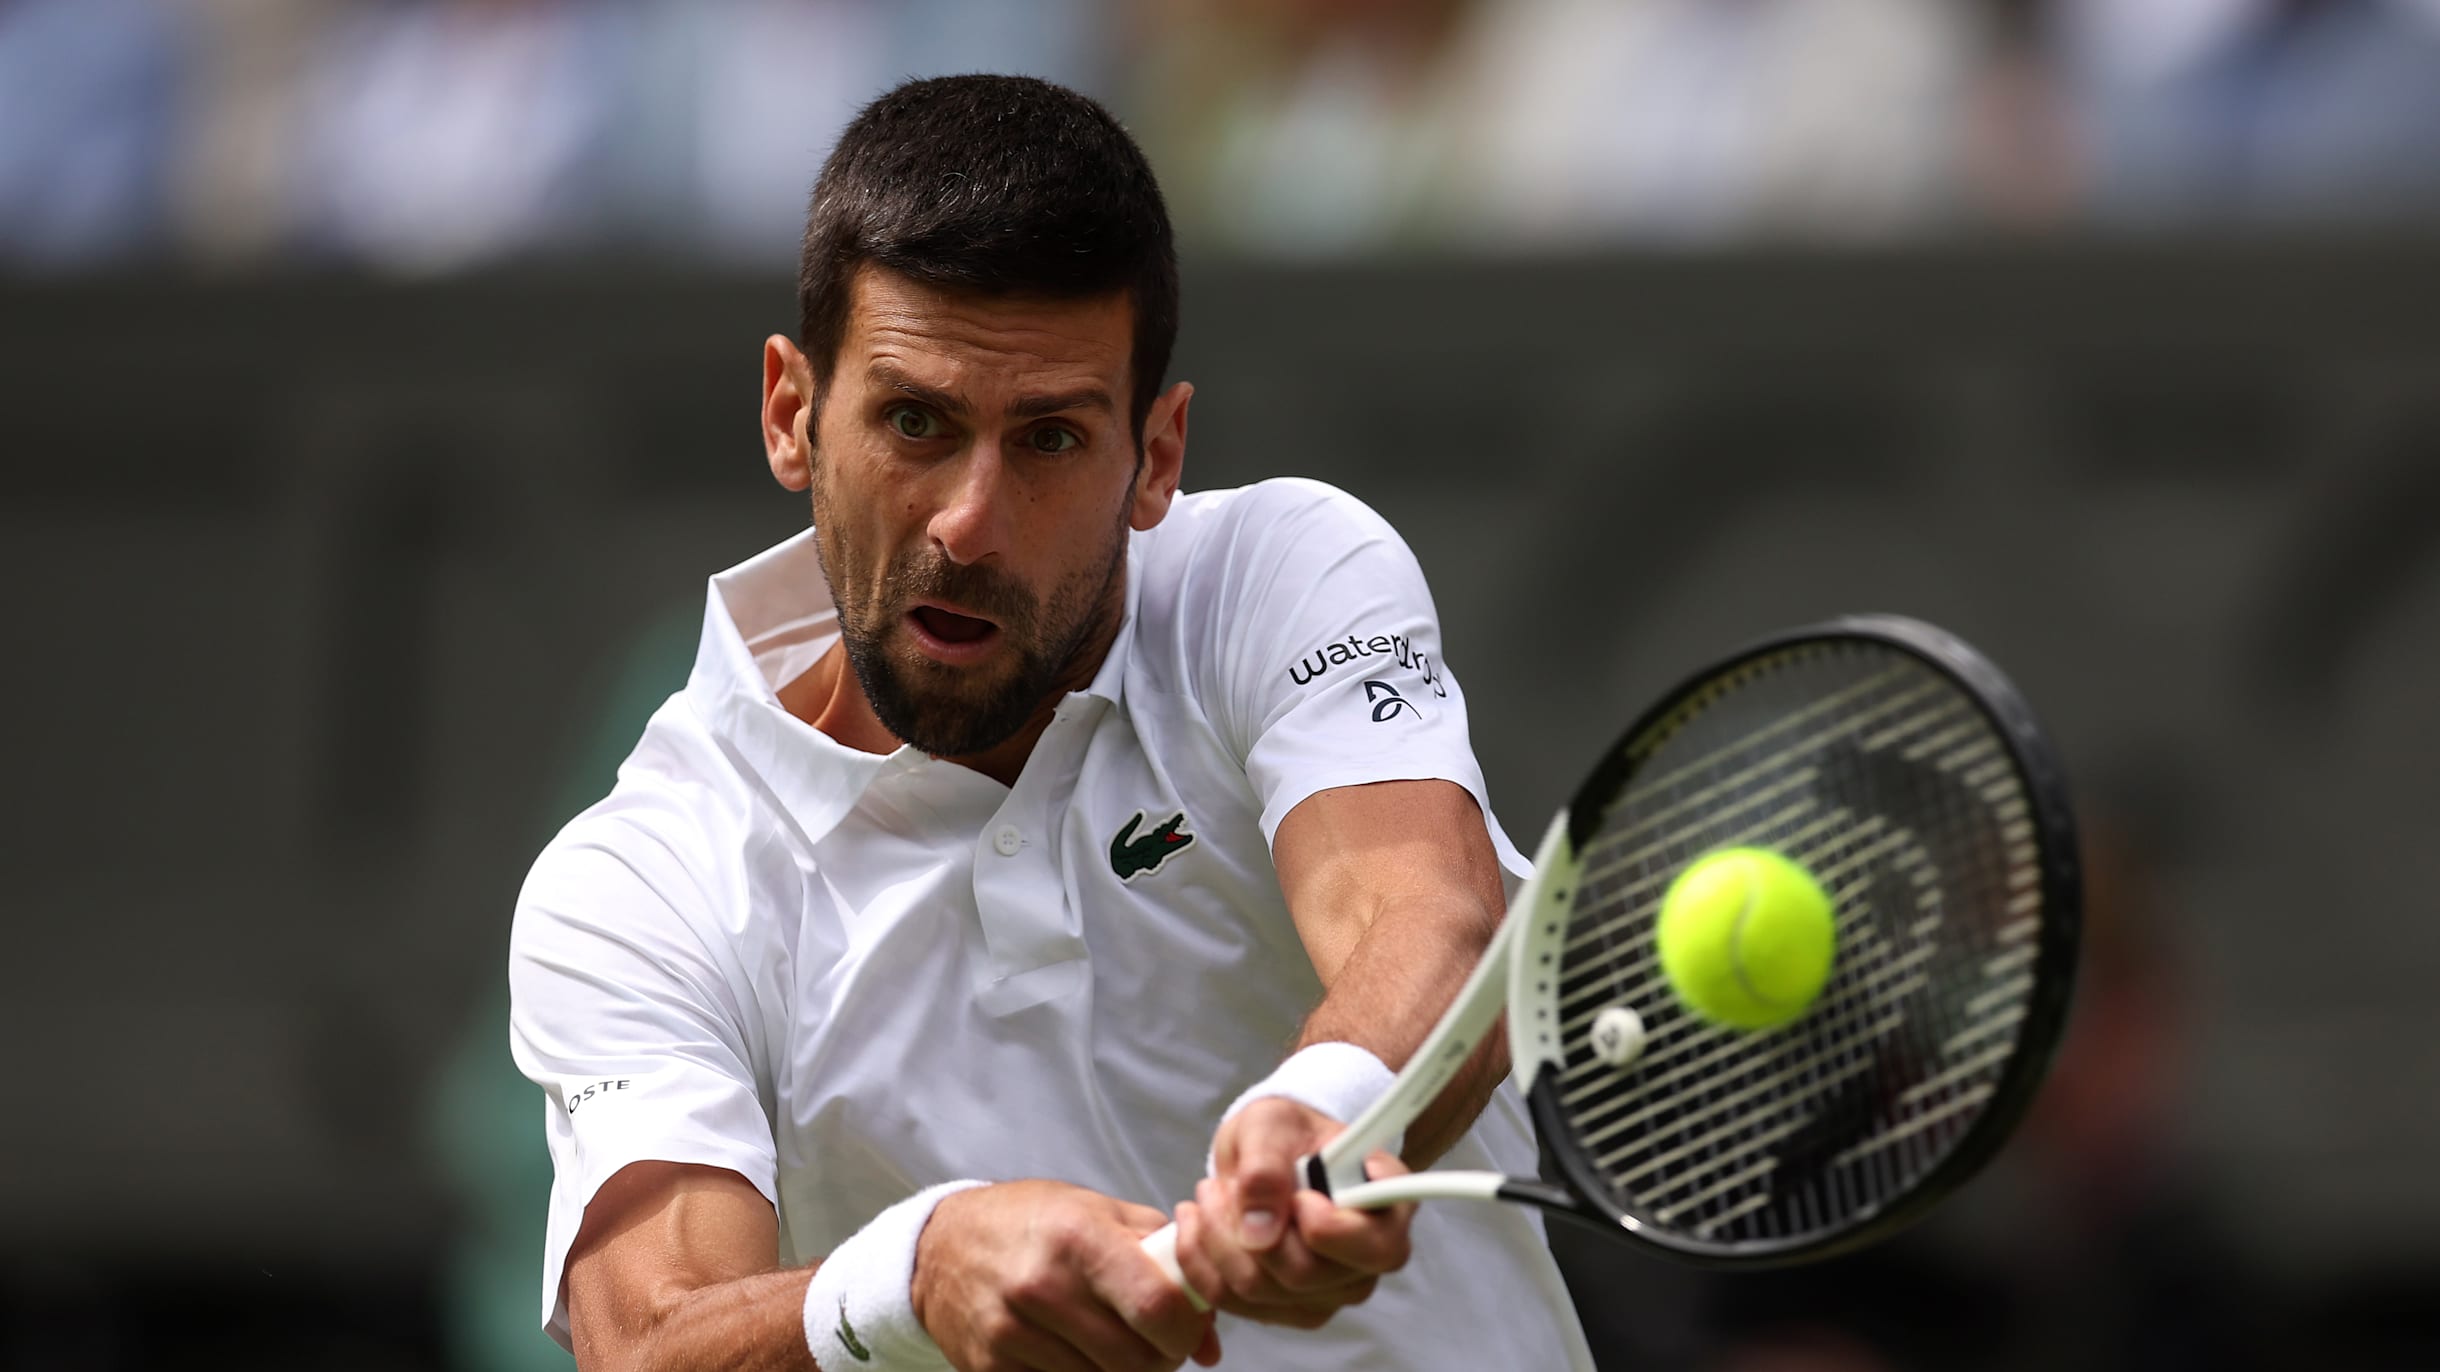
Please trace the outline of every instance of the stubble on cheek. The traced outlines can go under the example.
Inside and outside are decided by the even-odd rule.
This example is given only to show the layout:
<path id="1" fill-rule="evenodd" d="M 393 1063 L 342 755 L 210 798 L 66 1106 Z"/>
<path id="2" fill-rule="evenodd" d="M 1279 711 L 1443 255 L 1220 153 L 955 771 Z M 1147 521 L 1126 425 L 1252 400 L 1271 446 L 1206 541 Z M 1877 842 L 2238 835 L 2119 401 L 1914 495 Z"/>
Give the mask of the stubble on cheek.
<path id="1" fill-rule="evenodd" d="M 913 545 L 882 558 L 839 518 L 837 506 L 817 467 L 812 494 L 817 552 L 830 585 L 851 667 L 883 724 L 897 737 L 935 755 L 954 756 L 984 751 L 1014 733 L 1060 683 L 1093 630 L 1124 562 L 1127 530 L 1122 505 L 1103 556 L 1039 595 L 994 563 L 959 565 L 918 537 Z M 1000 636 L 1000 650 L 984 663 L 959 668 L 935 661 L 920 650 L 905 621 L 915 603 L 940 600 L 993 621 Z"/>
<path id="2" fill-rule="evenodd" d="M 831 589 L 850 666 L 873 710 L 893 735 L 929 753 L 947 756 L 979 752 L 1015 731 L 1031 706 L 1018 698 L 1029 694 L 1042 666 L 1034 640 L 1039 612 L 1029 595 L 995 567 L 960 567 L 928 547 L 915 547 L 881 560 L 843 523 L 817 480 L 814 507 L 817 552 Z M 985 663 L 959 668 L 931 660 L 916 644 L 904 620 L 914 603 L 939 598 L 992 619 L 1002 637 L 1001 650 Z"/>

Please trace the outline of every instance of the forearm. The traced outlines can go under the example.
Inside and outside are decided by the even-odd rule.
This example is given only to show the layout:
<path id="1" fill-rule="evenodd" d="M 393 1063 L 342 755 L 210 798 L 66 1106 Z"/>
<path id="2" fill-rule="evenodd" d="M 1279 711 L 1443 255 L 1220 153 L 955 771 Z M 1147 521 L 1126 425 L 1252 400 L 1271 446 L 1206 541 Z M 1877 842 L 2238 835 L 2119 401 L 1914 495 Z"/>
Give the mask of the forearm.
<path id="1" fill-rule="evenodd" d="M 1332 979 L 1323 1000 L 1306 1022 L 1297 1045 L 1336 1041 L 1352 1043 L 1371 1051 L 1394 1071 L 1404 1067 L 1477 964 L 1496 929 L 1499 912 L 1461 894 L 1438 900 L 1410 899 L 1376 912 Z M 1453 1146 L 1475 1120 L 1509 1067 L 1505 1033 L 1489 1033 L 1435 1101 L 1416 1118 L 1406 1133 L 1402 1156 L 1411 1167 L 1426 1167 Z"/>
<path id="2" fill-rule="evenodd" d="M 803 1311 L 811 1267 L 757 1274 L 709 1285 L 642 1308 L 617 1312 L 615 1337 L 591 1340 L 580 1325 L 575 1347 L 580 1372 L 804 1372 L 817 1366 L 807 1347 Z"/>
<path id="3" fill-rule="evenodd" d="M 1326 995 L 1304 1025 L 1299 1044 L 1343 1040 L 1367 1049 L 1395 1071 L 1406 1064 L 1458 993 L 1498 929 L 1506 908 L 1502 869 L 1481 810 L 1469 791 L 1451 781 L 1392 781 L 1318 792 L 1288 813 L 1273 844 L 1282 887 Z M 1507 1069 L 1505 1039 L 1494 1032 L 1407 1131 L 1404 1157 L 1414 1167 L 1434 1161 L 1469 1128 Z"/>

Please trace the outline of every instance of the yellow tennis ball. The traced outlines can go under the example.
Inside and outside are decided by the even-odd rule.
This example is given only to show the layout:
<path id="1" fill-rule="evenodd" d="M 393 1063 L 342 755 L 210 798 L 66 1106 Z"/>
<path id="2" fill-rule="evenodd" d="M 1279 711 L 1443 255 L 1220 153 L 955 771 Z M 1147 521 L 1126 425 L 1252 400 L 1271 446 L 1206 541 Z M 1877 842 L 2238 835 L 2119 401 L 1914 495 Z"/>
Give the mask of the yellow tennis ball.
<path id="1" fill-rule="evenodd" d="M 1823 889 L 1804 868 L 1770 849 L 1738 846 L 1707 854 L 1679 873 L 1664 896 L 1656 923 L 1656 942 L 1663 972 L 1682 1004 L 1700 1017 L 1730 1027 L 1755 1030 L 1781 1026 L 1801 1016 L 1824 988 L 1832 968 L 1836 938 L 1834 909 Z"/>

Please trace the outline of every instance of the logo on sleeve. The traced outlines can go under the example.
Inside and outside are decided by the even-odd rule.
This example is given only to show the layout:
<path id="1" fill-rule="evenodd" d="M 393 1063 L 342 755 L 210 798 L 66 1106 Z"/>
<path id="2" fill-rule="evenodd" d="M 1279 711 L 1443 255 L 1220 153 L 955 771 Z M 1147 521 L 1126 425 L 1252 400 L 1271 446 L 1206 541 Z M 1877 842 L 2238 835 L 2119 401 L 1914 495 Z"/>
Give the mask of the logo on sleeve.
<path id="1" fill-rule="evenodd" d="M 1412 702 L 1403 697 L 1390 683 L 1378 680 L 1367 680 L 1362 683 L 1371 706 L 1371 717 L 1374 723 L 1384 723 L 1397 717 L 1402 710 L 1416 719 L 1422 719 L 1421 710 Z"/>
<path id="2" fill-rule="evenodd" d="M 1287 673 L 1293 685 L 1304 686 L 1328 673 L 1337 666 L 1370 658 L 1387 658 L 1399 667 L 1414 671 L 1435 697 L 1446 698 L 1448 691 L 1437 664 L 1404 635 L 1376 635 L 1366 638 L 1351 633 L 1343 640 L 1326 641 L 1288 667 Z"/>
<path id="3" fill-rule="evenodd" d="M 577 1090 L 567 1092 L 565 1098 L 565 1110 L 572 1115 L 587 1102 L 614 1092 L 624 1092 L 630 1088 L 632 1079 L 627 1078 L 598 1080 Z"/>
<path id="4" fill-rule="evenodd" d="M 1139 810 L 1120 829 L 1111 842 L 1110 855 L 1113 871 L 1122 881 L 1131 880 L 1138 875 L 1157 871 L 1170 857 L 1195 842 L 1195 835 L 1179 831 L 1187 818 L 1183 810 L 1138 837 L 1137 830 L 1147 817 Z"/>

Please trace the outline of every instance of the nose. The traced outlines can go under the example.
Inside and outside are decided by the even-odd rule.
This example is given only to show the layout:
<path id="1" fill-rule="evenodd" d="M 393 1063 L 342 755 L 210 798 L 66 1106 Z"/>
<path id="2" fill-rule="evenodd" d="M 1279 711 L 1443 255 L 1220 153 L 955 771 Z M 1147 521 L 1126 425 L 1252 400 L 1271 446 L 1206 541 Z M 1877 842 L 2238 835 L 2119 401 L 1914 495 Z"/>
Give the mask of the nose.
<path id="1" fill-rule="evenodd" d="M 1009 510 L 1008 469 L 995 439 L 980 439 L 947 469 L 949 489 L 928 523 L 929 537 L 952 562 L 969 566 L 1006 550 Z"/>

